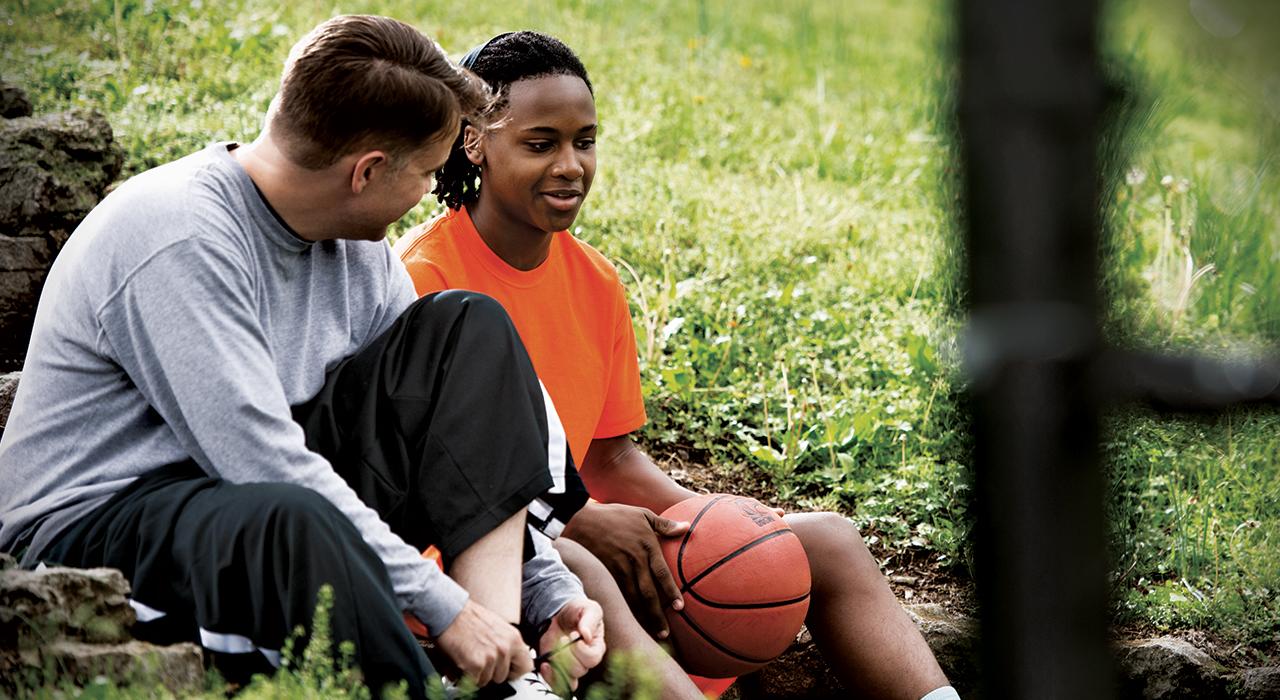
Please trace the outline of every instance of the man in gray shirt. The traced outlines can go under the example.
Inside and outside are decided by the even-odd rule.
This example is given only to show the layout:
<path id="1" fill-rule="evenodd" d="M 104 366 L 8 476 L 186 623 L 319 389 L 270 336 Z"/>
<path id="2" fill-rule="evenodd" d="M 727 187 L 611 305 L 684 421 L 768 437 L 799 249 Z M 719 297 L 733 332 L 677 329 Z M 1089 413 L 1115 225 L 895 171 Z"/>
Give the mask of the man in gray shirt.
<path id="1" fill-rule="evenodd" d="M 541 536 L 526 530 L 525 506 L 564 479 L 563 433 L 506 314 L 488 297 L 457 291 L 420 299 L 384 239 L 386 228 L 422 198 L 449 152 L 461 116 L 482 110 L 487 95 L 472 77 L 453 66 L 434 43 L 407 25 L 380 17 L 352 16 L 330 19 L 293 47 L 262 135 L 249 146 L 222 143 L 130 179 L 105 199 L 73 234 L 50 272 L 40 302 L 23 377 L 0 449 L 0 548 L 36 561 L 121 568 L 132 583 L 138 635 L 159 640 L 198 639 L 231 676 L 260 662 L 275 665 L 287 631 L 309 624 L 319 586 L 332 585 L 334 636 L 356 642 L 356 659 L 373 689 L 403 679 L 417 697 L 433 668 L 400 618 L 404 612 L 426 625 L 446 659 L 481 685 L 536 675 L 515 623 L 525 621 L 540 652 L 574 630 L 585 639 L 566 653 L 576 676 L 597 663 L 603 650 L 601 613 Z M 442 552 L 448 576 L 418 553 L 431 544 Z"/>

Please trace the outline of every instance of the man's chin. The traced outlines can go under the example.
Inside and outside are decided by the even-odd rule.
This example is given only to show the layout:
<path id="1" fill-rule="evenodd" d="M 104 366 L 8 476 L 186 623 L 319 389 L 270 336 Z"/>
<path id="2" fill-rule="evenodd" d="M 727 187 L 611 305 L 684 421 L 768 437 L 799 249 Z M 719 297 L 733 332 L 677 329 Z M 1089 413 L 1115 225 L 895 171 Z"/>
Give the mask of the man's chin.
<path id="1" fill-rule="evenodd" d="M 355 240 L 370 241 L 376 242 L 385 239 L 389 230 L 389 226 L 382 226 L 370 228 L 366 230 L 358 232 L 354 235 L 350 237 Z"/>

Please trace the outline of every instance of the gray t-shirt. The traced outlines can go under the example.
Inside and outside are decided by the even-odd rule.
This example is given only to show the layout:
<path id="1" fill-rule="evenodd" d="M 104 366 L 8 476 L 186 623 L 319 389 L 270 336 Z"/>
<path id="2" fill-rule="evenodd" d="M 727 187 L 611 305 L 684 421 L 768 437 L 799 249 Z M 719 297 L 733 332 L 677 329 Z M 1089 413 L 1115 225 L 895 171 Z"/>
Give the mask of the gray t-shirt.
<path id="1" fill-rule="evenodd" d="M 416 297 L 409 276 L 384 241 L 331 240 L 313 243 L 298 238 L 276 218 L 224 142 L 130 179 L 104 199 L 74 232 L 54 263 L 41 296 L 22 379 L 0 447 L 0 549 L 9 550 L 25 536 L 33 537 L 30 551 L 40 552 L 55 536 L 146 471 L 192 458 L 209 474 L 234 482 L 288 482 L 308 487 L 330 500 L 352 521 L 386 565 L 398 599 L 436 634 L 446 629 L 467 600 L 468 593 L 394 534 L 320 455 L 309 450 L 289 408 L 317 394 L 328 370 L 383 332 Z M 542 622 L 582 589 L 548 546 L 539 541 L 539 555 L 524 566 L 526 618 Z"/>

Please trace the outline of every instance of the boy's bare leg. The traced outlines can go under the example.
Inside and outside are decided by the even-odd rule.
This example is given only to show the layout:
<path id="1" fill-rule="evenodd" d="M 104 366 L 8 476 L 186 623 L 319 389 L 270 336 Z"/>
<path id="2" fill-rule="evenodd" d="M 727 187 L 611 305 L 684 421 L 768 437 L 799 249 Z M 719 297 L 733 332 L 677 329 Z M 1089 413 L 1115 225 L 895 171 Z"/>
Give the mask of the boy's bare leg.
<path id="1" fill-rule="evenodd" d="M 456 556 L 449 567 L 449 575 L 471 594 L 471 599 L 510 622 L 519 623 L 521 603 L 522 564 L 526 510 L 521 509 Z"/>
<path id="2" fill-rule="evenodd" d="M 606 644 L 609 654 L 619 650 L 647 663 L 662 682 L 662 700 L 701 700 L 704 696 L 675 661 L 643 628 L 635 618 L 611 574 L 599 560 L 580 545 L 565 537 L 557 539 L 555 545 L 566 566 L 582 580 L 587 596 L 600 604 L 604 610 Z"/>
<path id="3" fill-rule="evenodd" d="M 830 513 L 786 514 L 785 519 L 800 539 L 809 558 L 812 575 L 812 598 L 806 623 L 820 649 L 846 688 L 861 697 L 916 700 L 948 682 L 919 630 L 901 607 L 854 525 L 841 516 Z"/>

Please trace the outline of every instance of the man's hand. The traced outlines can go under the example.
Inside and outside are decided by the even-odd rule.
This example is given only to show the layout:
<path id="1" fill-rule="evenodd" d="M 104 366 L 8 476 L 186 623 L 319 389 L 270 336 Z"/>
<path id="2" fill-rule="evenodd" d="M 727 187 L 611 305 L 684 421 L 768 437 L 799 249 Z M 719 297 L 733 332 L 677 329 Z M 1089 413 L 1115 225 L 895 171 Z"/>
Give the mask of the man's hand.
<path id="1" fill-rule="evenodd" d="M 461 612 L 437 639 L 437 645 L 461 671 L 482 687 L 490 683 L 512 680 L 531 671 L 533 667 L 529 648 L 525 645 L 516 627 L 480 604 L 469 599 Z"/>
<path id="2" fill-rule="evenodd" d="M 658 538 L 680 536 L 686 533 L 690 523 L 672 521 L 661 517 L 646 508 L 617 504 L 588 504 L 573 517 L 563 534 L 593 553 L 610 571 L 640 623 L 659 638 L 666 638 L 669 634 L 665 611 L 668 604 L 678 611 L 684 606 L 679 589 L 662 554 Z"/>
<path id="3" fill-rule="evenodd" d="M 544 679 L 559 693 L 565 696 L 567 690 L 577 690 L 579 678 L 600 663 L 606 650 L 602 608 L 596 601 L 585 598 L 577 598 L 565 604 L 553 618 L 550 626 L 540 639 L 538 645 L 539 655 L 549 655 L 538 669 Z"/>

